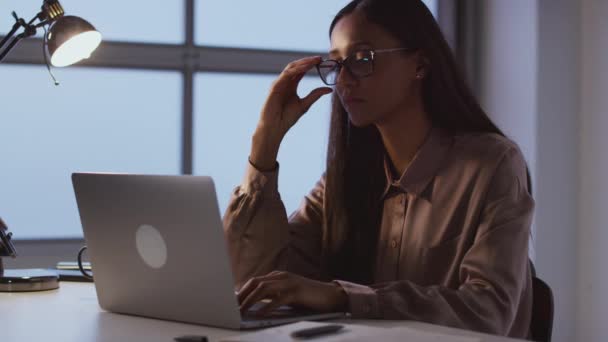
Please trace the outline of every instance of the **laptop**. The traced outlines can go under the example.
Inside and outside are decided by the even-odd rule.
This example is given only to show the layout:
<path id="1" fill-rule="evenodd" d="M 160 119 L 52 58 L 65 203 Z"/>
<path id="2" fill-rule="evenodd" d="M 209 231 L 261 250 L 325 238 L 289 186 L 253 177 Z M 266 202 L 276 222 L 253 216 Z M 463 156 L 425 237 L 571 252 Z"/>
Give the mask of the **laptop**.
<path id="1" fill-rule="evenodd" d="M 289 323 L 304 320 L 319 320 L 344 317 L 344 313 L 332 313 L 296 312 L 284 306 L 265 319 L 252 315 L 241 316 L 238 303 L 213 180 L 205 176 L 172 176 L 84 173 L 73 173 L 72 180 L 85 239 L 94 275 L 94 282 L 100 307 L 111 312 L 234 329 L 258 328 Z"/>

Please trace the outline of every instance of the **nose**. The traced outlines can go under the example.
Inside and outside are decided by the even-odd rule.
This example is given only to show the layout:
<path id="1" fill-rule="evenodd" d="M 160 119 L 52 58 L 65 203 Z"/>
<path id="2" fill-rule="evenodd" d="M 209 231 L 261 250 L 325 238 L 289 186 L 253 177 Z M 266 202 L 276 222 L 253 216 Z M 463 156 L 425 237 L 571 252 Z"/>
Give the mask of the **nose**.
<path id="1" fill-rule="evenodd" d="M 340 69 L 336 79 L 336 86 L 340 87 L 357 85 L 356 84 L 358 81 L 356 77 L 349 71 L 347 67 L 344 66 L 340 68 Z"/>

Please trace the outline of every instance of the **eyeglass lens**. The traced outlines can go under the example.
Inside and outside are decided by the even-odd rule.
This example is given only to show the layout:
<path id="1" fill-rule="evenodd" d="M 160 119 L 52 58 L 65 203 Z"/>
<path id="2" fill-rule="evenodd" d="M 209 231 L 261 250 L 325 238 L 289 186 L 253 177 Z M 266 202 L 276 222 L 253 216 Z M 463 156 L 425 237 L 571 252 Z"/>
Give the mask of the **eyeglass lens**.
<path id="1" fill-rule="evenodd" d="M 352 75 L 356 77 L 365 77 L 370 75 L 373 70 L 373 60 L 371 51 L 357 51 L 349 56 L 342 62 L 331 60 L 324 60 L 317 66 L 320 76 L 324 83 L 331 85 L 335 85 L 339 74 L 344 65 Z"/>

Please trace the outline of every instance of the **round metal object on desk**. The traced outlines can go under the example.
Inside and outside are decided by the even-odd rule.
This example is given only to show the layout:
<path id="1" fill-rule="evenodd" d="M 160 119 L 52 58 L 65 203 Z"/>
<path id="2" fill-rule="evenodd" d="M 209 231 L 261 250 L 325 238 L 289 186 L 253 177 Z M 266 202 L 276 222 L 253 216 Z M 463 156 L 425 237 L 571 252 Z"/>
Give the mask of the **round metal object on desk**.
<path id="1" fill-rule="evenodd" d="M 0 292 L 27 292 L 53 290 L 59 288 L 59 277 L 56 272 L 42 269 L 21 269 L 17 270 L 4 270 L 0 275 Z"/>

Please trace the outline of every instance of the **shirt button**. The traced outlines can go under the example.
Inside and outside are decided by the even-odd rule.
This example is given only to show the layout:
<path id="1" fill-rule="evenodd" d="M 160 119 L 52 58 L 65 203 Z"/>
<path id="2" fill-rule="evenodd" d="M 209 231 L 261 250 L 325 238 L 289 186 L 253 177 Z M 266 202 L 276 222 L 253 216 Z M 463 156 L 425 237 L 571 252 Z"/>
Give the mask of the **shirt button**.
<path id="1" fill-rule="evenodd" d="M 390 244 L 392 248 L 396 248 L 398 244 L 396 240 L 394 239 L 393 239 Z"/>

